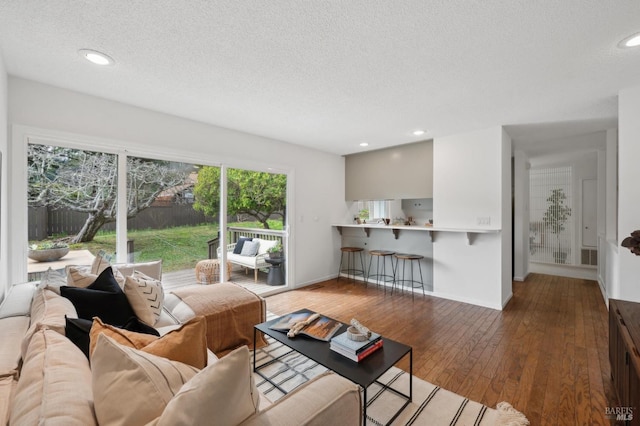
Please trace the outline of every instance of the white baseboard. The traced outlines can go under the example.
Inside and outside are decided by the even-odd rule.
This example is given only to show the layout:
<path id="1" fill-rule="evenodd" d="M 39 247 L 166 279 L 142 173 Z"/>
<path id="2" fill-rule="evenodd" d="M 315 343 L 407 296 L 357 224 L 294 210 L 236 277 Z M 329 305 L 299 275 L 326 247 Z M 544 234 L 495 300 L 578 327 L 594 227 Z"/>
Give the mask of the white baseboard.
<path id="1" fill-rule="evenodd" d="M 572 278 L 594 280 L 592 281 L 597 281 L 597 268 L 571 265 L 561 265 L 542 263 L 530 262 L 529 269 L 529 273 L 537 273 L 560 276 Z"/>

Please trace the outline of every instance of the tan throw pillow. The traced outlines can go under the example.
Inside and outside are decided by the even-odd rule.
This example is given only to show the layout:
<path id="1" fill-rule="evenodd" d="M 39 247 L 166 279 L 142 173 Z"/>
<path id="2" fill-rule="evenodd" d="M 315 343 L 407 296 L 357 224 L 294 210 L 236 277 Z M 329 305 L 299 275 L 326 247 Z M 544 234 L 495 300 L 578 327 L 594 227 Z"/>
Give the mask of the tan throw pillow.
<path id="1" fill-rule="evenodd" d="M 99 335 L 91 361 L 91 367 L 95 414 L 100 425 L 144 425 L 159 417 L 167 404 L 186 382 L 200 370 L 191 366 L 121 345 L 105 335 Z"/>
<path id="2" fill-rule="evenodd" d="M 167 405 L 157 424 L 167 426 L 197 424 L 213 424 L 212 419 L 215 419 L 215 424 L 226 425 L 237 425 L 258 411 L 259 396 L 251 370 L 250 353 L 247 347 L 243 346 L 231 352 L 227 355 L 201 371 L 186 383 Z"/>
<path id="3" fill-rule="evenodd" d="M 120 344 L 138 349 L 144 352 L 163 357 L 190 365 L 200 369 L 207 365 L 207 359 L 206 322 L 204 317 L 198 316 L 184 324 L 179 328 L 159 337 L 125 330 L 102 323 L 98 318 L 94 318 L 94 322 L 90 332 L 90 354 L 93 363 L 93 354 L 100 334 L 104 334 L 115 340 Z"/>
<path id="4" fill-rule="evenodd" d="M 93 274 L 98 275 L 108 267 L 111 266 L 109 259 L 107 258 L 106 253 L 102 250 L 100 250 L 93 260 L 90 271 Z"/>
<path id="5" fill-rule="evenodd" d="M 135 271 L 132 276 L 125 277 L 124 292 L 133 310 L 138 318 L 144 322 L 152 326 L 156 324 L 161 314 L 164 298 L 164 293 L 161 281 L 149 277 L 142 273 Z"/>
<path id="6" fill-rule="evenodd" d="M 86 267 L 71 266 L 67 268 L 67 285 L 72 287 L 85 288 L 94 283 L 99 274 L 95 274 L 89 271 Z M 114 268 L 113 271 L 115 280 L 116 280 L 121 288 L 123 288 L 125 283 L 125 278 L 119 271 Z"/>

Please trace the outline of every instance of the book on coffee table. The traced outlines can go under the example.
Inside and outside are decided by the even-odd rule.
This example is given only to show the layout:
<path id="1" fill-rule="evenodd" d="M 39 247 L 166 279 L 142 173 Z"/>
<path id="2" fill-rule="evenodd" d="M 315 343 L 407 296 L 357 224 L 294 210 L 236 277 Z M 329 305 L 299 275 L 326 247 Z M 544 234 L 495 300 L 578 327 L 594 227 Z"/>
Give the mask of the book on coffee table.
<path id="1" fill-rule="evenodd" d="M 330 348 L 333 351 L 347 358 L 357 362 L 361 361 L 370 355 L 375 352 L 383 346 L 383 340 L 379 340 L 373 344 L 362 351 L 355 354 L 347 351 L 337 346 L 331 345 Z"/>
<path id="2" fill-rule="evenodd" d="M 323 341 L 329 341 L 342 325 L 340 322 L 312 312 L 303 312 L 301 313 L 294 313 L 285 315 L 281 317 L 273 324 L 268 328 L 279 331 L 288 332 L 298 324 L 305 323 L 297 333 L 311 337 Z M 312 316 L 318 316 L 315 318 Z"/>
<path id="3" fill-rule="evenodd" d="M 362 341 L 355 341 L 348 338 L 346 332 L 333 337 L 330 342 L 330 349 L 348 358 L 358 362 L 377 350 L 383 345 L 383 341 L 380 335 L 372 332 L 370 337 L 366 340 Z"/>

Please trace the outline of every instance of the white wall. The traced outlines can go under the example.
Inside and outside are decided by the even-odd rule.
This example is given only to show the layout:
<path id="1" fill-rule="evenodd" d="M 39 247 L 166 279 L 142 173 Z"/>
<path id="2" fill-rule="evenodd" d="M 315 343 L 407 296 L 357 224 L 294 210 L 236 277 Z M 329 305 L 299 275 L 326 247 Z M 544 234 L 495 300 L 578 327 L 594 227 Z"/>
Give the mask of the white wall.
<path id="1" fill-rule="evenodd" d="M 7 75 L 1 53 L 0 54 L 0 153 L 2 153 L 2 158 L 0 164 L 0 300 L 2 299 L 4 292 L 9 281 L 7 254 L 8 247 L 7 218 L 8 194 L 7 187 L 8 141 L 7 110 Z"/>
<path id="2" fill-rule="evenodd" d="M 433 281 L 434 291 L 443 296 L 500 310 L 511 296 L 511 237 L 510 192 L 511 158 L 510 151 L 511 141 L 500 126 L 489 129 L 441 138 L 434 139 L 434 225 L 438 227 L 476 229 L 500 229 L 499 233 L 478 234 L 471 245 L 467 245 L 465 235 L 460 233 L 439 232 L 433 244 L 434 260 L 434 274 Z M 489 224 L 478 225 L 478 218 L 489 218 Z"/>
<path id="3" fill-rule="evenodd" d="M 519 281 L 524 281 L 529 273 L 529 168 L 528 155 L 519 149 L 514 152 L 514 171 L 513 175 L 514 183 L 514 268 L 514 280 Z"/>
<path id="4" fill-rule="evenodd" d="M 632 254 L 629 250 L 619 247 L 622 240 L 635 230 L 640 229 L 640 167 L 638 167 L 638 159 L 640 155 L 640 86 L 619 91 L 619 113 L 618 132 L 619 163 L 618 174 L 619 178 L 618 223 L 618 234 L 616 245 L 619 251 L 619 295 L 614 293 L 614 297 L 632 301 L 640 301 L 640 257 Z"/>
<path id="5" fill-rule="evenodd" d="M 347 214 L 344 199 L 344 161 L 342 157 L 283 142 L 189 120 L 18 78 L 10 77 L 9 82 L 9 122 L 12 126 L 12 158 L 9 220 L 11 224 L 10 242 L 17 248 L 11 254 L 11 279 L 23 281 L 26 276 L 27 227 L 26 220 L 26 177 L 25 136 L 34 137 L 41 135 L 49 140 L 53 136 L 66 141 L 87 141 L 116 152 L 204 164 L 226 164 L 230 166 L 264 170 L 269 168 L 289 174 L 294 202 L 288 208 L 291 237 L 289 262 L 290 272 L 289 281 L 295 288 L 334 276 L 337 269 L 339 238 L 332 231 L 330 224 L 338 221 Z"/>
<path id="6" fill-rule="evenodd" d="M 605 189 L 605 239 L 599 241 L 599 266 L 598 264 L 599 278 L 604 282 L 599 284 L 605 287 L 606 293 L 606 298 L 619 298 L 619 254 L 617 242 L 618 200 L 618 133 L 617 129 L 609 129 L 606 135 L 606 154 Z"/>

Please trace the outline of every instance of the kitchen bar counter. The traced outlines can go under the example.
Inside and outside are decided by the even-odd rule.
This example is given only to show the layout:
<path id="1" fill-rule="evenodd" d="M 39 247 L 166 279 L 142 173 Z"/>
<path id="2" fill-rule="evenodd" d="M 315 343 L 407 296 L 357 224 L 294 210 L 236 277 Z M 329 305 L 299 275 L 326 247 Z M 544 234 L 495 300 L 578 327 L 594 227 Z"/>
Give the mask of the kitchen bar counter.
<path id="1" fill-rule="evenodd" d="M 467 244 L 471 245 L 475 234 L 499 233 L 501 229 L 473 229 L 451 228 L 444 228 L 433 226 L 405 225 L 363 224 L 332 224 L 342 236 L 342 228 L 362 228 L 368 238 L 372 229 L 391 230 L 395 237 L 395 239 L 398 239 L 401 231 L 418 231 L 427 232 L 431 240 L 435 243 L 435 237 L 438 232 L 443 232 L 466 233 Z"/>

